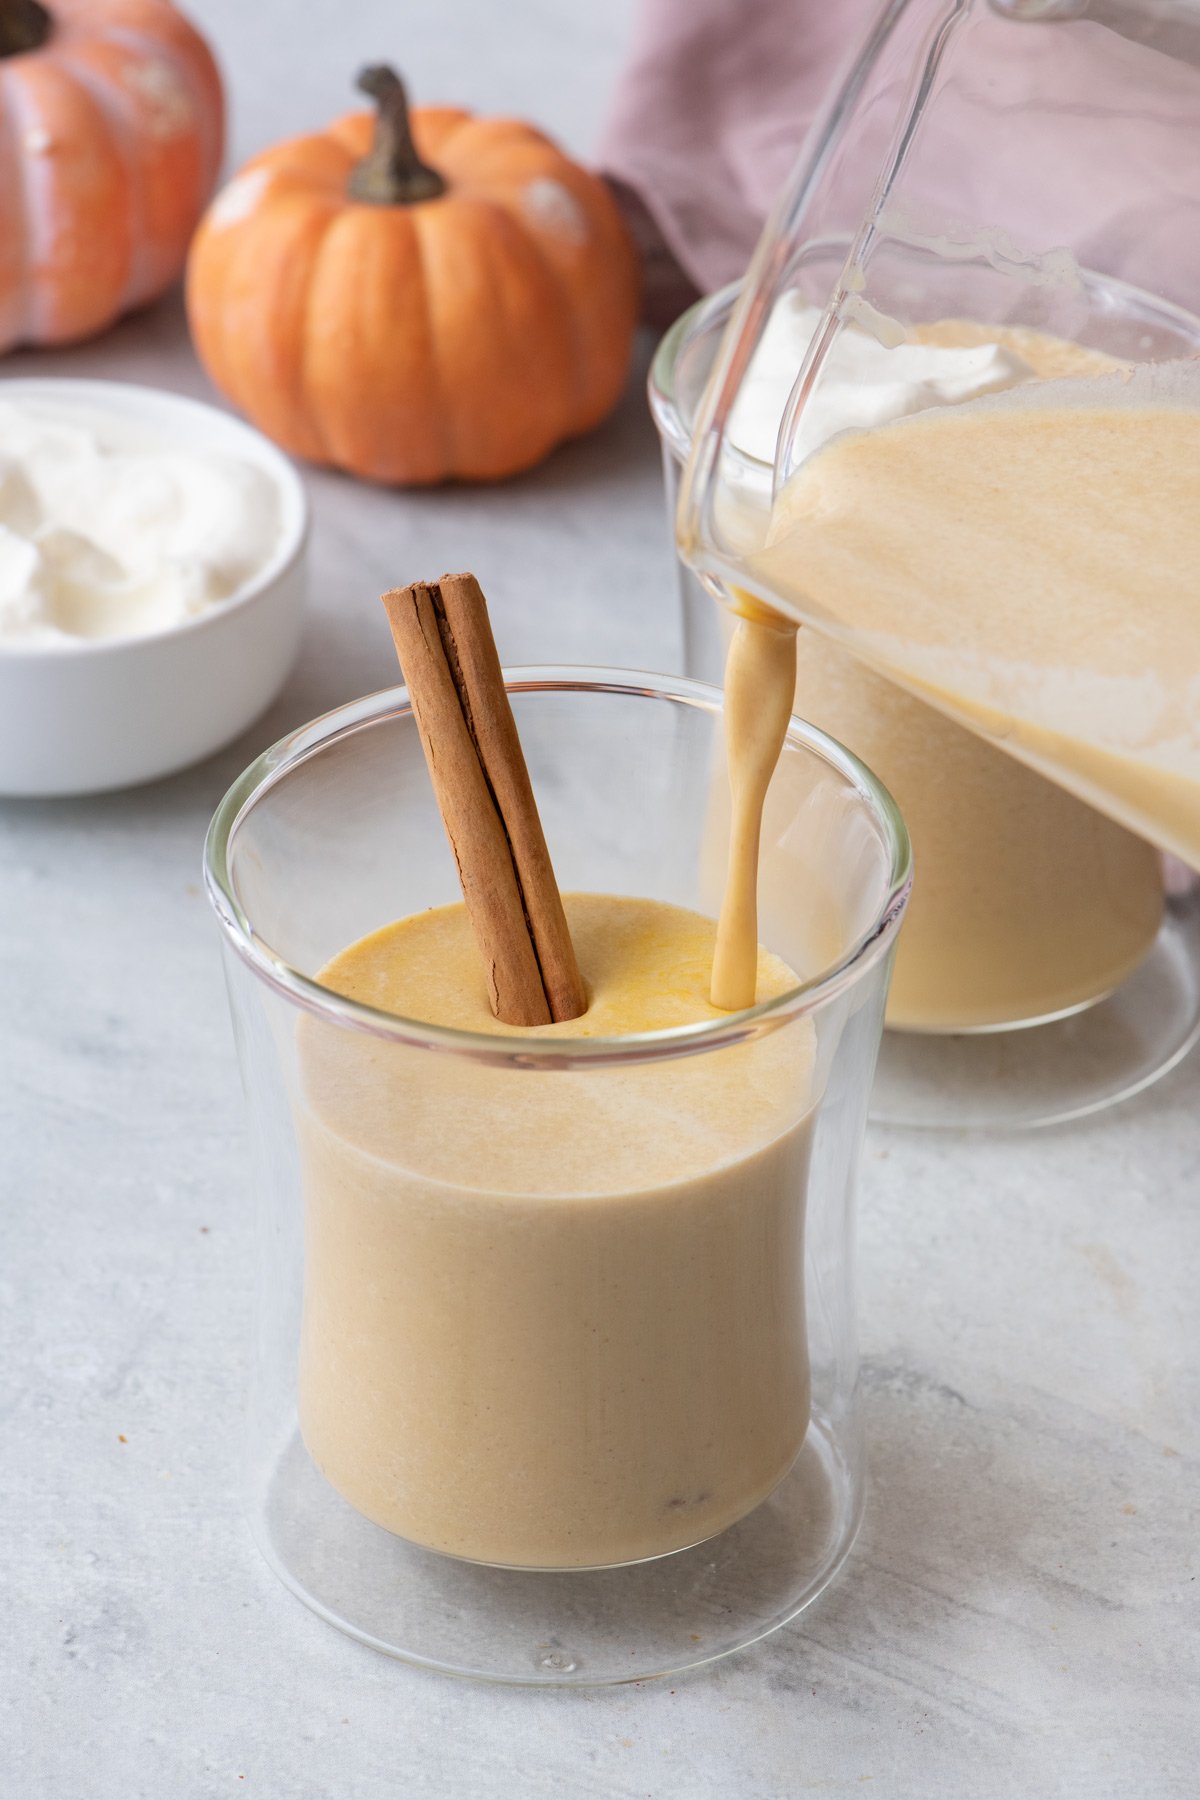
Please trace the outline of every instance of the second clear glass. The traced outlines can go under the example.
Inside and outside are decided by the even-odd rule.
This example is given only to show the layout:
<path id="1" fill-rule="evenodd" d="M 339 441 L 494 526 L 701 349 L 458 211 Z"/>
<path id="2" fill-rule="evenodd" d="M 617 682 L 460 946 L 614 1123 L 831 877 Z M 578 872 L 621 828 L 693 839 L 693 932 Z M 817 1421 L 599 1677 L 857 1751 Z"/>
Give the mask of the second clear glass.
<path id="1" fill-rule="evenodd" d="M 849 744 L 879 772 L 901 805 L 914 838 L 918 883 L 899 950 L 871 1116 L 883 1122 L 925 1126 L 1029 1127 L 1078 1118 L 1137 1093 L 1174 1067 L 1200 1037 L 1200 883 L 1183 875 L 1164 899 L 1161 859 L 1148 844 L 858 663 L 849 651 L 808 630 L 800 632 L 796 710 Z M 695 305 L 663 338 L 649 378 L 650 405 L 662 440 L 668 526 L 673 526 L 680 475 L 690 451 L 698 412 L 738 296 L 732 287 Z M 734 622 L 719 582 L 676 564 L 686 674 L 719 684 Z M 725 448 L 725 518 L 766 519 L 771 504 L 772 466 L 740 445 L 736 428 Z M 844 263 L 848 244 L 837 240 L 809 244 L 792 272 L 792 295 L 818 309 Z M 781 412 L 789 383 L 785 369 L 783 389 L 755 396 Z"/>

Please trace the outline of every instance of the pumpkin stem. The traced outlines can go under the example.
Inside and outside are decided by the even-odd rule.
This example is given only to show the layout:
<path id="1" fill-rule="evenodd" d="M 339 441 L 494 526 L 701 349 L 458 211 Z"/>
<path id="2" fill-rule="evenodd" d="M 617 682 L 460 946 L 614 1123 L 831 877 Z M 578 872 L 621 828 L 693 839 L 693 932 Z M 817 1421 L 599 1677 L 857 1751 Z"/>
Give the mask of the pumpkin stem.
<path id="1" fill-rule="evenodd" d="M 406 92 L 399 75 L 387 65 L 376 65 L 363 69 L 355 85 L 374 99 L 378 108 L 371 151 L 353 168 L 347 190 L 354 200 L 381 205 L 411 204 L 436 198 L 446 190 L 444 178 L 419 159 L 412 136 Z"/>
<path id="2" fill-rule="evenodd" d="M 0 58 L 38 50 L 50 37 L 53 27 L 51 15 L 38 0 L 0 0 Z"/>

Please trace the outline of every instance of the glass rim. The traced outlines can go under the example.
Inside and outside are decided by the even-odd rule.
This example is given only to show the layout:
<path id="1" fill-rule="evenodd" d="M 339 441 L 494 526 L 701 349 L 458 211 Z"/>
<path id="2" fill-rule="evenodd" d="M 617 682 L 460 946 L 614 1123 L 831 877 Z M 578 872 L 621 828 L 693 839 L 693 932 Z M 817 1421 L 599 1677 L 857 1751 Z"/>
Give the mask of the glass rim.
<path id="1" fill-rule="evenodd" d="M 742 285 L 740 280 L 735 280 L 692 302 L 673 322 L 660 340 L 650 364 L 647 381 L 650 410 L 662 437 L 670 442 L 671 447 L 685 457 L 690 447 L 691 434 L 680 405 L 676 382 L 681 357 L 685 349 L 720 324 L 723 328 Z M 747 456 L 746 460 L 767 467 L 759 459 Z"/>
<path id="2" fill-rule="evenodd" d="M 205 841 L 203 863 L 204 886 L 227 942 L 258 979 L 298 1007 L 340 1026 L 411 1048 L 453 1054 L 473 1061 L 519 1068 L 577 1068 L 666 1060 L 731 1046 L 813 1012 L 854 985 L 890 951 L 912 887 L 912 858 L 907 828 L 890 792 L 861 760 L 832 737 L 793 715 L 785 741 L 831 765 L 871 808 L 891 857 L 886 892 L 869 925 L 831 966 L 773 998 L 715 1020 L 622 1036 L 536 1038 L 533 1030 L 493 1035 L 442 1026 L 383 1011 L 340 995 L 288 963 L 258 935 L 238 900 L 231 875 L 230 858 L 238 827 L 270 789 L 304 763 L 364 729 L 411 714 L 407 687 L 398 685 L 338 706 L 286 735 L 255 759 L 231 785 L 216 808 Z M 540 692 L 612 693 L 692 707 L 721 715 L 724 696 L 708 683 L 632 670 L 566 665 L 525 665 L 504 669 L 506 689 L 513 694 Z"/>

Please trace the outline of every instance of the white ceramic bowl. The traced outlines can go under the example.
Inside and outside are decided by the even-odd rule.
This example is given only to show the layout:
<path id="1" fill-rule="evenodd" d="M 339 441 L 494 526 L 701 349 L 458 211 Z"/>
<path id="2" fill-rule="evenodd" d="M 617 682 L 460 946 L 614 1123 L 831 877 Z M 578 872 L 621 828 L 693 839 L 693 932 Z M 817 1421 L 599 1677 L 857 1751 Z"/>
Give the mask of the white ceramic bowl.
<path id="1" fill-rule="evenodd" d="M 256 430 L 211 406 L 161 390 L 119 382 L 45 379 L 0 380 L 0 398 L 93 407 L 169 434 L 191 449 L 222 451 L 263 470 L 278 490 L 283 527 L 277 548 L 261 571 L 235 594 L 182 624 L 139 637 L 85 640 L 49 645 L 0 643 L 0 796 L 76 795 L 130 786 L 172 773 L 202 759 L 238 736 L 279 693 L 297 653 L 302 622 L 308 509 L 301 481 L 287 458 Z"/>

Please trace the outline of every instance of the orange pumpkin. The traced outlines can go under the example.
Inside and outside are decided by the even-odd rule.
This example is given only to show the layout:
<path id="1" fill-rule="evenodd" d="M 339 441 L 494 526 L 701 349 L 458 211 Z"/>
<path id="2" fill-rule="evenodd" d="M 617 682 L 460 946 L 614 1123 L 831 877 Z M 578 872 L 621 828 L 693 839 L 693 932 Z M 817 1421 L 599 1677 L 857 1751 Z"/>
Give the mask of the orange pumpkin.
<path id="1" fill-rule="evenodd" d="M 51 0 L 50 11 L 34 0 L 0 0 L 0 352 L 22 342 L 59 343 L 95 334 L 123 312 L 161 294 L 181 272 L 193 227 L 213 189 L 222 156 L 223 102 L 219 74 L 204 41 L 167 0 Z"/>
<path id="2" fill-rule="evenodd" d="M 322 132 L 283 143 L 252 160 L 217 197 L 197 232 L 189 260 L 186 298 L 195 346 L 214 382 L 255 424 L 290 452 L 384 482 L 402 484 L 505 477 L 538 462 L 560 441 L 590 429 L 610 411 L 624 386 L 640 285 L 634 252 L 608 189 L 529 125 L 437 107 L 408 112 L 402 83 L 389 69 L 371 69 L 358 82 L 378 102 L 378 115 L 351 114 Z"/>

